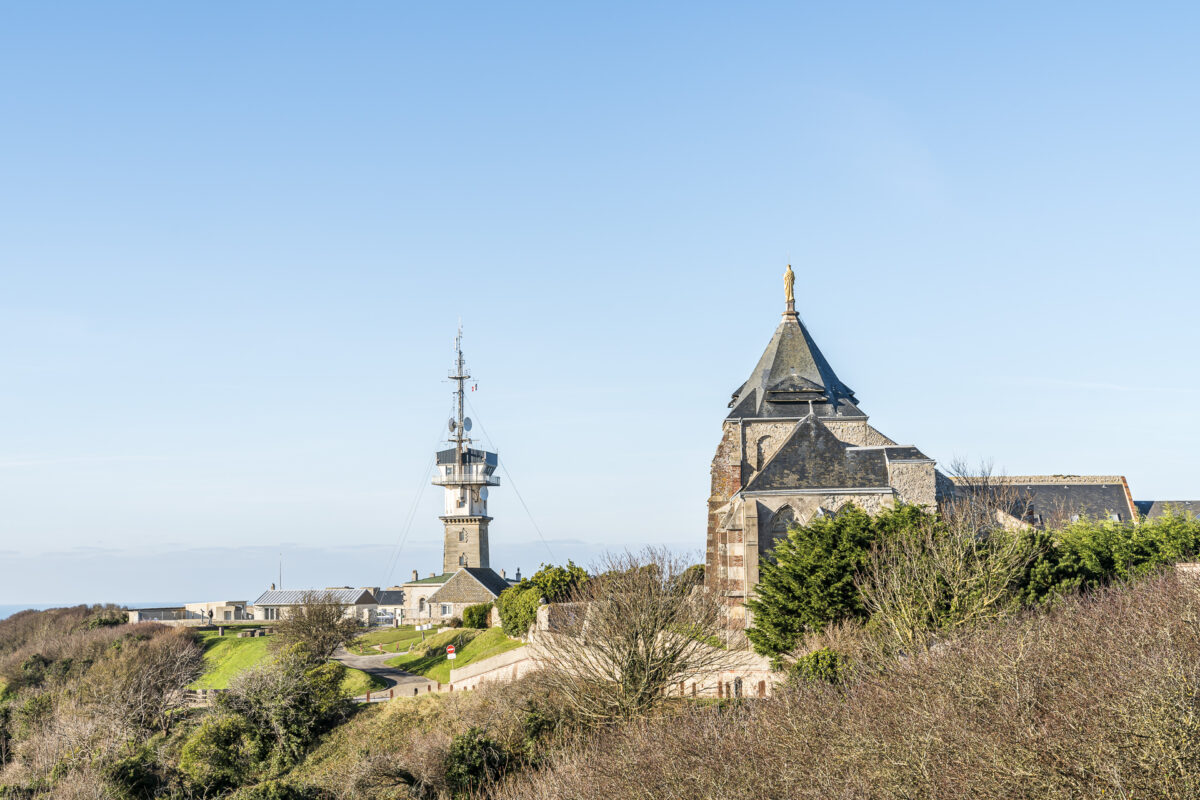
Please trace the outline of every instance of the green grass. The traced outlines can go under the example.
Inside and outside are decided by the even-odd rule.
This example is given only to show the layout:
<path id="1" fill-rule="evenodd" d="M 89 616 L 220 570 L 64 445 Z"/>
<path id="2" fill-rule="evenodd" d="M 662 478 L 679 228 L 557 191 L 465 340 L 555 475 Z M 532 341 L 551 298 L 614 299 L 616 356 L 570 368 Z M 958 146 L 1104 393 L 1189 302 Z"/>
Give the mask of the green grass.
<path id="1" fill-rule="evenodd" d="M 412 653 L 388 660 L 386 664 L 444 683 L 449 683 L 450 668 L 460 668 L 480 660 L 523 646 L 524 642 L 508 638 L 500 628 L 491 628 L 481 632 L 471 629 L 460 629 L 443 632 L 427 639 L 424 647 L 415 646 Z M 445 646 L 456 642 L 461 636 L 461 644 L 456 644 L 457 658 L 453 661 L 446 659 Z"/>
<path id="2" fill-rule="evenodd" d="M 361 655 L 370 655 L 380 653 L 374 645 L 382 645 L 385 652 L 400 653 L 406 652 L 411 644 L 421 639 L 421 633 L 414 630 L 413 626 L 402 626 L 366 634 L 355 639 L 348 648 L 351 652 Z"/>
<path id="3" fill-rule="evenodd" d="M 216 632 L 202 632 L 198 634 L 199 643 L 204 649 L 206 672 L 190 687 L 194 689 L 226 689 L 234 676 L 261 663 L 268 657 L 268 637 L 237 638 L 236 631 L 219 637 Z M 383 680 L 357 669 L 348 668 L 342 686 L 344 692 L 349 696 L 357 696 L 383 688 L 386 684 Z"/>
<path id="4" fill-rule="evenodd" d="M 190 688 L 196 689 L 226 689 L 235 675 L 260 663 L 267 657 L 267 637 L 238 638 L 236 629 L 224 636 L 218 636 L 216 631 L 198 633 L 198 641 L 204 650 L 205 672 Z"/>
<path id="5" fill-rule="evenodd" d="M 347 668 L 345 677 L 342 684 L 342 690 L 348 697 L 355 697 L 363 695 L 370 691 L 377 691 L 386 687 L 386 682 L 379 678 L 357 669 Z"/>

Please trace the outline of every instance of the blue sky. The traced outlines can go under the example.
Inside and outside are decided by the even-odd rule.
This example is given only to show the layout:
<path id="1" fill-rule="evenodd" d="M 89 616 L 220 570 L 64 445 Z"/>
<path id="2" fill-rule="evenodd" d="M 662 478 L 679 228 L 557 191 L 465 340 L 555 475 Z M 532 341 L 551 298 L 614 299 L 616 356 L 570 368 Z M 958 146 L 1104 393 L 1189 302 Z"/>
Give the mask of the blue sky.
<path id="1" fill-rule="evenodd" d="M 529 570 L 550 559 L 589 561 L 601 548 L 659 541 L 698 552 L 703 546 L 709 465 L 729 395 L 746 377 L 779 319 L 783 265 L 795 265 L 798 308 L 827 356 L 882 431 L 943 461 L 991 459 L 1005 473 L 1124 473 L 1139 499 L 1200 497 L 1198 344 L 1200 212 L 1200 13 L 1193 4 L 600 3 L 288 4 L 8 3 L 0 10 L 0 532 L 0 603 L 254 598 L 274 577 L 282 551 L 286 586 L 373 585 L 439 566 L 439 497 L 425 470 L 449 409 L 450 340 L 461 317 L 469 363 L 481 385 L 471 402 L 533 518 L 508 482 L 492 493 L 494 566 Z"/>

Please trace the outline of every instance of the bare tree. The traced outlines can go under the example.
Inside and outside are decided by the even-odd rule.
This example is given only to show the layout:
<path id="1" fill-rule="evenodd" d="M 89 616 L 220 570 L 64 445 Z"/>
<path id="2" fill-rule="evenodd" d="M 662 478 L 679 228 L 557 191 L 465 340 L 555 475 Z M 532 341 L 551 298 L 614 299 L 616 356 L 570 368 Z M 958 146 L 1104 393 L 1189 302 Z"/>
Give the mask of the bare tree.
<path id="1" fill-rule="evenodd" d="M 703 590 L 689 561 L 663 548 L 647 548 L 637 553 L 607 554 L 591 579 L 576 590 L 567 602 L 549 607 L 547 630 L 538 630 L 536 645 L 544 652 L 546 682 L 561 693 L 580 716 L 596 722 L 637 717 L 661 701 L 668 688 L 687 680 L 700 678 L 720 668 L 729 658 L 718 637 L 724 632 L 723 611 L 716 596 Z"/>
<path id="2" fill-rule="evenodd" d="M 324 661 L 332 657 L 337 648 L 349 641 L 357 634 L 359 627 L 358 621 L 346 615 L 347 605 L 336 600 L 330 592 L 310 592 L 302 596 L 301 603 L 293 607 L 288 615 L 275 625 L 276 631 L 274 642 L 277 646 L 287 646 L 298 643 L 304 645 L 315 660 Z"/>
<path id="3" fill-rule="evenodd" d="M 173 712 L 185 706 L 184 690 L 203 672 L 203 654 L 188 631 L 174 630 L 144 642 L 128 641 L 116 656 L 99 662 L 87 675 L 85 686 L 92 700 L 101 706 L 110 718 L 138 730 L 168 730 Z"/>
<path id="4" fill-rule="evenodd" d="M 1014 600 L 1017 579 L 1036 554 L 1029 541 L 1021 535 L 1024 499 L 1002 479 L 993 478 L 990 467 L 984 464 L 975 476 L 966 477 L 961 461 L 953 465 L 958 492 L 944 501 L 939 518 L 930 518 L 915 529 L 900 530 L 877 542 L 856 582 L 870 617 L 886 649 L 911 654 L 925 649 L 936 639 L 936 635 L 974 626 L 1003 614 Z"/>

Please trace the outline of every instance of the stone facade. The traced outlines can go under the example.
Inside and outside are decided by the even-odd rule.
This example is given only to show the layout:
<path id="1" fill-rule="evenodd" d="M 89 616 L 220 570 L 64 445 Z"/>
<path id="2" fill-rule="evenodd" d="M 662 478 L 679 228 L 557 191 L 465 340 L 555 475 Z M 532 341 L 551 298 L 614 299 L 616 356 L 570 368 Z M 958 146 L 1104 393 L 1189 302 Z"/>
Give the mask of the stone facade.
<path id="1" fill-rule="evenodd" d="M 706 585 L 726 598 L 734 625 L 748 622 L 743 604 L 759 580 L 759 562 L 793 524 L 806 524 L 818 515 L 835 514 L 851 503 L 873 514 L 901 502 L 935 508 L 939 475 L 934 461 L 912 446 L 902 446 L 869 425 L 868 418 L 859 408 L 853 392 L 837 377 L 790 305 L 750 378 L 734 393 L 712 465 L 706 555 Z"/>

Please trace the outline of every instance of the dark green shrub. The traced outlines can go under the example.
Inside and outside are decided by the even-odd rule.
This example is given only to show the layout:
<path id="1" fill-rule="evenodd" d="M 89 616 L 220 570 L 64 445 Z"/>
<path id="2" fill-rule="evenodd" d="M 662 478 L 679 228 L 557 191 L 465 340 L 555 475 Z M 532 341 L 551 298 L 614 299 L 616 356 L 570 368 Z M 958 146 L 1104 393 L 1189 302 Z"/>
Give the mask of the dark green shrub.
<path id="1" fill-rule="evenodd" d="M 100 771 L 107 783 L 110 793 L 121 800 L 152 800 L 164 782 L 153 748 L 142 746 L 132 753 L 105 765 Z"/>
<path id="2" fill-rule="evenodd" d="M 542 593 L 538 587 L 522 588 L 518 585 L 503 591 L 495 601 L 500 615 L 502 626 L 506 634 L 512 637 L 524 637 L 536 620 L 537 611 L 541 603 Z"/>
<path id="3" fill-rule="evenodd" d="M 446 781 L 450 788 L 458 793 L 469 792 L 500 777 L 508 765 L 510 758 L 503 748 L 479 729 L 472 727 L 465 733 L 454 737 L 446 756 L 445 765 Z"/>
<path id="4" fill-rule="evenodd" d="M 317 796 L 311 791 L 295 787 L 277 780 L 268 780 L 250 787 L 244 788 L 231 796 L 230 800 L 308 800 Z"/>
<path id="5" fill-rule="evenodd" d="M 776 658 L 795 648 L 805 633 L 819 631 L 831 622 L 851 618 L 865 619 L 867 613 L 855 583 L 855 574 L 866 564 L 872 544 L 881 537 L 929 523 L 932 516 L 914 506 L 900 506 L 873 517 L 856 506 L 848 506 L 835 516 L 818 517 L 807 525 L 792 528 L 785 539 L 780 540 L 771 554 L 760 562 L 760 582 L 755 589 L 756 597 L 746 602 L 754 616 L 753 625 L 746 633 L 758 653 Z"/>
<path id="6" fill-rule="evenodd" d="M 251 779 L 266 753 L 264 743 L 256 731 L 246 719 L 232 714 L 214 714 L 205 718 L 183 745 L 179 762 L 179 769 L 193 786 L 205 792 L 213 792 L 235 788 Z"/>
<path id="7" fill-rule="evenodd" d="M 454 629 L 463 627 L 463 620 L 458 617 L 451 617 L 445 624 L 446 627 Z"/>
<path id="8" fill-rule="evenodd" d="M 851 670 L 851 663 L 847 657 L 835 650 L 825 647 L 811 652 L 799 658 L 790 669 L 790 677 L 796 682 L 823 682 L 833 684 L 840 684 L 846 681 Z"/>
<path id="9" fill-rule="evenodd" d="M 485 629 L 489 626 L 488 621 L 493 604 L 489 603 L 469 606 L 463 610 L 462 621 L 464 626 L 472 628 Z"/>

